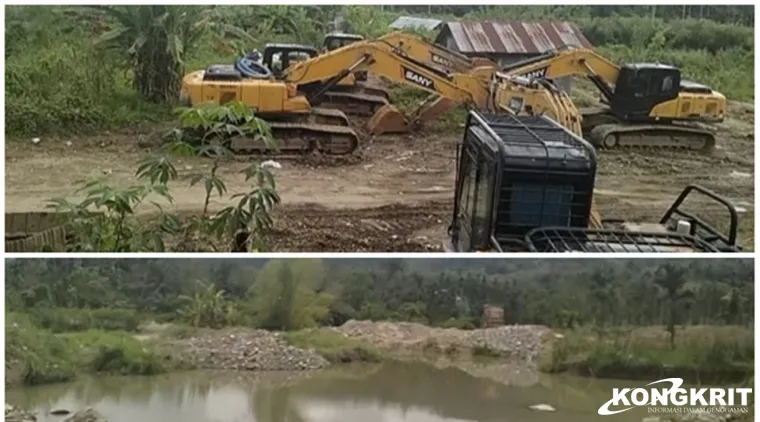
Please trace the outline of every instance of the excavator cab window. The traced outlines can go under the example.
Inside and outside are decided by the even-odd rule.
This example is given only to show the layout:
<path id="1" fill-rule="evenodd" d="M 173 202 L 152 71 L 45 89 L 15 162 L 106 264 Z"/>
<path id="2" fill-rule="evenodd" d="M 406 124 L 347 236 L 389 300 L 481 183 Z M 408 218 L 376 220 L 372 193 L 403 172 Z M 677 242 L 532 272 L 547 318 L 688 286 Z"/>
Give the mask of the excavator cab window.
<path id="1" fill-rule="evenodd" d="M 361 35 L 350 34 L 332 33 L 325 36 L 323 43 L 323 51 L 332 51 L 350 44 L 360 41 L 364 39 Z"/>
<path id="2" fill-rule="evenodd" d="M 292 65 L 302 60 L 318 56 L 318 52 L 314 47 L 292 44 L 267 44 L 264 49 L 262 63 L 269 69 L 275 77 L 280 78 L 285 70 Z"/>
<path id="3" fill-rule="evenodd" d="M 676 68 L 669 66 L 654 64 L 631 64 L 622 66 L 616 83 L 614 95 L 611 104 L 612 112 L 627 120 L 648 120 L 653 107 L 666 101 L 672 100 L 678 97 L 680 88 L 680 71 Z"/>

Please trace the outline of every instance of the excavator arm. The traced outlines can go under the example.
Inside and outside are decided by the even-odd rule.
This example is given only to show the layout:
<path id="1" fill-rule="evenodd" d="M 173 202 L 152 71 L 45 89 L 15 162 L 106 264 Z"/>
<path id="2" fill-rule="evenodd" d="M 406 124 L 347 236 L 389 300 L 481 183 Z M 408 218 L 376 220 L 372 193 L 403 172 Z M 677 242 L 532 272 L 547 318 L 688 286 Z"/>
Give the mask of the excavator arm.
<path id="1" fill-rule="evenodd" d="M 408 119 L 396 107 L 389 105 L 380 108 L 368 123 L 370 132 L 374 134 L 393 132 L 405 132 L 423 121 L 435 118 L 444 112 L 458 105 L 464 104 L 479 109 L 488 109 L 491 98 L 489 84 L 494 69 L 490 67 L 476 68 L 466 73 L 451 73 L 438 69 L 431 65 L 412 58 L 399 48 L 381 39 L 380 40 L 357 42 L 297 64 L 289 68 L 284 78 L 287 82 L 295 84 L 309 92 L 309 103 L 318 103 L 321 96 L 347 76 L 357 71 L 365 70 L 384 77 L 394 82 L 401 83 L 427 91 L 437 99 L 425 103 Z M 316 88 L 310 89 L 310 84 Z"/>
<path id="2" fill-rule="evenodd" d="M 410 57 L 392 45 L 382 40 L 371 41 L 357 42 L 299 63 L 289 68 L 283 78 L 287 82 L 302 86 L 316 84 L 320 86 L 318 93 L 329 89 L 331 84 L 335 84 L 352 72 L 366 70 L 384 77 L 392 81 L 409 85 L 446 98 L 460 104 L 468 104 L 478 107 L 485 107 L 488 97 L 488 83 L 478 72 L 464 74 L 460 73 L 447 73 Z M 318 100 L 318 95 L 312 95 L 312 100 Z"/>
<path id="3" fill-rule="evenodd" d="M 592 50 L 583 48 L 568 48 L 550 52 L 533 58 L 511 64 L 502 69 L 501 72 L 508 75 L 523 76 L 531 78 L 540 78 L 553 79 L 570 76 L 584 76 L 591 80 L 603 94 L 608 101 L 612 98 L 616 82 L 620 73 L 620 67 Z"/>
<path id="4" fill-rule="evenodd" d="M 428 41 L 422 37 L 410 33 L 398 31 L 387 34 L 379 39 L 386 42 L 402 51 L 409 56 L 417 60 L 429 63 L 447 70 L 459 73 L 465 73 L 476 67 L 491 67 L 496 68 L 496 64 L 490 60 L 485 58 L 471 58 Z"/>

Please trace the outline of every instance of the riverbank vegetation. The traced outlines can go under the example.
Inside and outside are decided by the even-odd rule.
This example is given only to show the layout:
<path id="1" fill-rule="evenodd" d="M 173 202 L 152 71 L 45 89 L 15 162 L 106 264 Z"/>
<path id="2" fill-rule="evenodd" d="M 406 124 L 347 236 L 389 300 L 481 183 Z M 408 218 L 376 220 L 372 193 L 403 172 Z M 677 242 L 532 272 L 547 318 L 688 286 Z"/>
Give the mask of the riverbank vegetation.
<path id="1" fill-rule="evenodd" d="M 150 344 L 138 341 L 131 333 L 121 330 L 92 328 L 62 333 L 56 333 L 39 325 L 28 314 L 6 313 L 6 384 L 24 384 L 31 385 L 65 381 L 75 378 L 78 373 L 92 372 L 114 374 L 150 375 L 164 372 L 175 367 L 170 356 L 161 353 L 160 349 Z M 72 312 L 60 311 L 65 315 Z"/>
<path id="2" fill-rule="evenodd" d="M 261 48 L 267 42 L 294 42 L 318 46 L 327 32 L 336 28 L 335 22 L 342 21 L 340 29 L 375 38 L 388 32 L 388 26 L 397 16 L 410 15 L 448 20 L 487 19 L 563 19 L 576 23 L 602 54 L 617 62 L 640 61 L 658 61 L 679 66 L 686 77 L 709 85 L 735 100 L 752 102 L 754 91 L 754 56 L 753 15 L 751 6 L 286 6 L 154 6 L 79 7 L 9 6 L 6 11 L 6 133 L 12 136 L 32 137 L 119 129 L 172 119 L 171 108 L 177 97 L 179 77 L 184 73 L 215 63 L 228 63 L 241 51 Z"/>
<path id="3" fill-rule="evenodd" d="M 269 260 L 207 260 L 15 259 L 6 264 L 6 306 L 12 317 L 6 321 L 8 357 L 20 361 L 24 378 L 30 383 L 64 379 L 78 368 L 135 373 L 153 373 L 173 364 L 158 350 L 153 350 L 135 340 L 151 325 L 171 324 L 174 331 L 164 333 L 174 338 L 193 337 L 201 328 L 246 327 L 288 332 L 284 338 L 295 347 L 314 349 L 331 362 L 378 360 L 381 356 L 371 347 L 330 330 L 314 330 L 320 327 L 339 326 L 350 320 L 407 321 L 432 326 L 468 330 L 481 326 L 484 305 L 503 309 L 505 324 L 550 326 L 557 333 L 542 363 L 545 371 L 574 371 L 596 376 L 629 378 L 663 373 L 697 380 L 722 379 L 735 380 L 752 375 L 754 358 L 753 327 L 753 266 L 751 260 L 576 260 L 456 261 L 436 259 L 405 260 Z M 71 353 L 77 343 L 98 352 L 93 354 Z"/>

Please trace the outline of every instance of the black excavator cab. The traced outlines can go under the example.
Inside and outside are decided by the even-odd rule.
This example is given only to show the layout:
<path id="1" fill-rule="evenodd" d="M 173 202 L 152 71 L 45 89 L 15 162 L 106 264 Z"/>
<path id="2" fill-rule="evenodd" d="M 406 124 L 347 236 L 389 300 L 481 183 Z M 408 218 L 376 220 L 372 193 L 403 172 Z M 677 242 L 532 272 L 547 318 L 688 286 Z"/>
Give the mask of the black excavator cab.
<path id="1" fill-rule="evenodd" d="M 734 205 L 727 200 L 699 186 L 689 185 L 656 224 L 637 225 L 615 220 L 602 220 L 602 228 L 590 228 L 593 194 L 596 172 L 596 152 L 590 144 L 545 116 L 520 116 L 504 114 L 487 114 L 471 111 L 468 117 L 463 141 L 458 150 L 453 217 L 449 230 L 450 242 L 446 249 L 456 252 L 490 251 L 501 252 L 529 251 L 534 252 L 737 252 L 741 250 L 736 244 L 738 215 Z M 729 234 L 725 235 L 695 215 L 682 209 L 682 203 L 695 191 L 727 209 L 730 215 Z"/>
<path id="2" fill-rule="evenodd" d="M 285 70 L 295 62 L 306 60 L 310 58 L 316 57 L 319 53 L 317 49 L 310 46 L 295 44 L 266 44 L 263 53 L 262 64 L 268 68 L 276 78 L 280 78 Z"/>
<path id="3" fill-rule="evenodd" d="M 643 63 L 639 64 L 626 64 L 621 67 L 610 103 L 612 112 L 622 118 L 631 121 L 639 120 L 644 121 L 651 120 L 650 113 L 653 107 L 664 102 L 678 98 L 681 88 L 681 73 L 679 69 L 668 65 Z"/>
<path id="4" fill-rule="evenodd" d="M 323 47 L 322 45 L 324 51 L 332 51 L 350 44 L 364 40 L 363 36 L 356 34 L 350 34 L 338 32 L 333 32 L 326 35 L 323 40 Z"/>

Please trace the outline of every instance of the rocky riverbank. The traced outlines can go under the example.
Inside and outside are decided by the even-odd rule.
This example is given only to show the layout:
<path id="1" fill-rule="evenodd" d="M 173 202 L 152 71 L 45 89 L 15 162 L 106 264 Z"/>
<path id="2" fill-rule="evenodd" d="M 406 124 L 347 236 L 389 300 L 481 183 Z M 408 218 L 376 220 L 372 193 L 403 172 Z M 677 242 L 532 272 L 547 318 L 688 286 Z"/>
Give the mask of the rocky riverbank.
<path id="1" fill-rule="evenodd" d="M 297 347 L 288 341 L 294 337 L 288 334 L 254 329 L 239 328 L 220 330 L 199 330 L 186 338 L 168 338 L 165 343 L 170 347 L 172 356 L 191 367 L 200 369 L 277 371 L 284 370 L 313 370 L 326 367 L 332 362 L 344 362 L 362 360 L 365 354 L 355 352 L 357 348 L 366 345 L 368 349 L 375 349 L 388 356 L 398 357 L 421 354 L 498 356 L 502 358 L 523 363 L 536 363 L 545 341 L 552 334 L 548 328 L 539 326 L 506 326 L 495 328 L 467 330 L 436 328 L 414 323 L 371 322 L 350 320 L 340 327 L 314 329 L 303 332 Z"/>
<path id="2" fill-rule="evenodd" d="M 173 356 L 191 367 L 199 369 L 235 370 L 292 371 L 321 369 L 329 365 L 327 360 L 315 352 L 291 346 L 281 333 L 255 329 L 236 328 L 221 330 L 201 330 L 189 338 L 167 340 Z"/>
<path id="3" fill-rule="evenodd" d="M 528 363 L 536 363 L 546 344 L 552 337 L 552 331 L 545 326 L 523 325 L 513 325 L 482 329 L 462 330 L 451 328 L 437 328 L 414 323 L 402 322 L 380 322 L 351 320 L 334 329 L 348 336 L 365 342 L 386 352 L 404 354 L 430 351 L 451 354 L 464 353 L 497 356 Z"/>
<path id="4" fill-rule="evenodd" d="M 51 414 L 62 416 L 67 416 L 60 422 L 108 422 L 106 418 L 92 408 L 89 408 L 72 413 L 64 409 L 51 411 Z M 5 422 L 36 422 L 38 419 L 36 415 L 6 403 L 5 406 Z"/>

